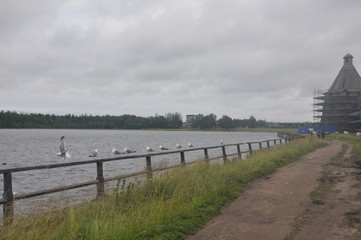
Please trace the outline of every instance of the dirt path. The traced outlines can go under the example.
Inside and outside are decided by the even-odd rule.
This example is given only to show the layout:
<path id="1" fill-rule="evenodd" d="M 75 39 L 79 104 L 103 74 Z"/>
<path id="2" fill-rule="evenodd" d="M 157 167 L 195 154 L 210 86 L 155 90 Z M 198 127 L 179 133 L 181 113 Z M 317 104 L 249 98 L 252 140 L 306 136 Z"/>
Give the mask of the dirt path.
<path id="1" fill-rule="evenodd" d="M 241 240 L 278 240 L 289 239 L 308 240 L 315 239 L 319 240 L 326 239 L 352 239 L 356 234 L 356 225 L 352 223 L 349 215 L 345 214 L 360 205 L 361 199 L 357 199 L 358 194 L 361 190 L 354 186 L 356 180 L 354 172 L 359 170 L 352 168 L 347 164 L 335 167 L 329 164 L 336 154 L 341 151 L 342 143 L 333 141 L 329 146 L 315 151 L 280 169 L 265 178 L 258 179 L 247 186 L 244 192 L 236 199 L 223 208 L 221 214 L 210 221 L 196 234 L 187 238 L 189 240 L 215 239 L 220 240 L 230 240 L 234 239 Z M 325 174 L 342 177 L 343 181 L 334 181 L 328 190 L 324 200 L 312 203 L 309 194 L 318 187 Z M 348 175 L 345 170 L 354 173 Z M 338 207 L 341 202 L 343 207 Z"/>
<path id="2" fill-rule="evenodd" d="M 361 240 L 361 235 L 358 231 L 361 221 L 361 211 L 354 211 L 361 208 L 360 169 L 354 164 L 350 158 L 350 154 L 352 147 L 350 144 L 347 152 L 339 163 L 325 166 L 321 181 L 328 184 L 330 186 L 322 200 L 321 205 L 309 204 L 306 209 L 307 213 L 305 216 L 307 219 L 307 215 L 311 216 L 309 220 L 304 224 L 299 232 L 295 235 L 294 240 L 316 240 L 320 239 L 335 240 L 347 239 L 350 240 Z"/>

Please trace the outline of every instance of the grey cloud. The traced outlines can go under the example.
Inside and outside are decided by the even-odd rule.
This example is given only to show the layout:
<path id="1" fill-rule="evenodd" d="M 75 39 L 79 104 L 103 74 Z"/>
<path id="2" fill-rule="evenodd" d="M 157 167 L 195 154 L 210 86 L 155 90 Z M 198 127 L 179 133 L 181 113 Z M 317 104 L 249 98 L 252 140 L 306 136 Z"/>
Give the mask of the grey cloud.
<path id="1" fill-rule="evenodd" d="M 342 57 L 348 52 L 354 55 L 356 68 L 361 69 L 361 51 L 358 46 L 361 36 L 357 27 L 361 17 L 358 13 L 361 5 L 358 1 L 290 1 L 282 0 L 230 1 L 226 4 L 217 0 L 177 1 L 172 0 L 146 1 L 133 0 L 119 1 L 37 1 L 31 4 L 26 1 L 4 1 L 0 3 L 0 25 L 4 30 L 0 35 L 0 93 L 7 100 L 0 100 L 0 107 L 12 110 L 46 111 L 58 113 L 121 114 L 130 113 L 144 116 L 178 111 L 185 115 L 189 113 L 214 113 L 219 116 L 227 114 L 233 117 L 247 117 L 251 114 L 266 120 L 293 121 L 312 120 L 312 92 L 314 88 L 326 88 L 331 84 L 342 64 Z M 38 91 L 41 95 L 31 94 Z"/>

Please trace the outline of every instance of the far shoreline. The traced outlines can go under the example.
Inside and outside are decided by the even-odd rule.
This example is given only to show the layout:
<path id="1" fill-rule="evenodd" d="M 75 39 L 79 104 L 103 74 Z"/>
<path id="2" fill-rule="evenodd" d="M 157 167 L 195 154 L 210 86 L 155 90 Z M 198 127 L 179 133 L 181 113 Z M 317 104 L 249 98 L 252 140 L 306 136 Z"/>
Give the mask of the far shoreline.
<path id="1" fill-rule="evenodd" d="M 0 130 L 9 130 L 13 129 L 18 130 L 23 130 L 27 129 L 32 130 L 119 130 L 124 131 L 122 130 L 137 131 L 178 131 L 205 132 L 282 132 L 297 133 L 297 129 L 295 128 L 242 128 L 224 129 L 220 128 L 214 129 L 198 129 L 200 128 L 195 129 L 191 128 L 159 129 L 121 129 L 115 128 L 111 129 L 107 128 L 0 128 Z"/>

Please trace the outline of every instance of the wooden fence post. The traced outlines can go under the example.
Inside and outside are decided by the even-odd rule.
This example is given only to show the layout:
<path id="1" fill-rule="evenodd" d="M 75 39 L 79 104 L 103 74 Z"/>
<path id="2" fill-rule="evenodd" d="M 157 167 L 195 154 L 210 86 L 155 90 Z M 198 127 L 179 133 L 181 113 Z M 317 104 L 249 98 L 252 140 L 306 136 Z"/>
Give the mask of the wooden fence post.
<path id="1" fill-rule="evenodd" d="M 282 143 L 282 139 L 279 139 L 280 143 L 281 145 Z"/>
<path id="2" fill-rule="evenodd" d="M 185 165 L 185 156 L 183 151 L 180 152 L 181 163 L 184 167 Z"/>
<path id="3" fill-rule="evenodd" d="M 3 214 L 4 224 L 5 226 L 8 225 L 12 224 L 14 215 L 14 200 L 12 188 L 12 173 L 10 172 L 5 172 L 4 174 L 3 172 L 4 182 L 4 194 L 3 198 L 4 198 L 6 202 L 3 205 Z"/>
<path id="4" fill-rule="evenodd" d="M 97 166 L 97 176 L 96 180 L 98 180 L 97 187 L 97 198 L 102 196 L 103 194 L 104 196 L 104 184 L 103 167 L 103 162 L 96 162 Z"/>
<path id="5" fill-rule="evenodd" d="M 146 156 L 146 165 L 147 175 L 147 179 L 148 181 L 152 179 L 153 177 L 152 167 L 151 162 L 151 156 Z"/>
<path id="6" fill-rule="evenodd" d="M 275 139 L 274 141 L 274 145 L 278 144 L 277 143 Z"/>
<path id="7" fill-rule="evenodd" d="M 206 148 L 204 148 L 204 153 L 205 163 L 208 164 L 209 164 L 209 160 L 208 149 Z"/>
<path id="8" fill-rule="evenodd" d="M 224 163 L 227 163 L 227 157 L 226 153 L 225 146 L 222 146 L 222 154 Z"/>
<path id="9" fill-rule="evenodd" d="M 262 142 L 259 142 L 259 146 L 262 151 Z"/>
<path id="10" fill-rule="evenodd" d="M 268 139 L 267 142 L 267 148 L 270 149 L 270 143 Z"/>
<path id="11" fill-rule="evenodd" d="M 250 142 L 249 144 L 248 142 L 249 152 L 251 156 L 253 153 L 252 147 Z"/>
<path id="12" fill-rule="evenodd" d="M 237 144 L 237 153 L 239 158 L 243 157 L 241 155 L 240 145 L 238 144 Z"/>

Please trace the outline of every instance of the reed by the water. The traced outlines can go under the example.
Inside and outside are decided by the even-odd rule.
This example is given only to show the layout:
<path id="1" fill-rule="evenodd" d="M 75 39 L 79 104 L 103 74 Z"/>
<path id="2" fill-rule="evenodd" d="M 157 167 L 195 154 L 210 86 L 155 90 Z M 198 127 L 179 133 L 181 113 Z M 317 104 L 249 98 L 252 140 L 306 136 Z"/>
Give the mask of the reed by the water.
<path id="1" fill-rule="evenodd" d="M 261 176 L 265 175 L 315 149 L 327 145 L 323 141 L 313 138 L 308 138 L 295 141 L 286 145 L 278 145 L 271 149 L 256 152 L 246 160 L 235 159 L 227 164 L 215 164 L 207 165 L 203 162 L 190 166 L 171 171 L 141 184 L 135 183 L 118 189 L 114 193 L 97 200 L 59 211 L 43 213 L 31 218 L 17 218 L 11 226 L 0 228 L 0 239 L 109 239 L 181 239 L 195 231 L 208 220 L 219 213 L 221 207 L 242 192 L 244 185 Z"/>

